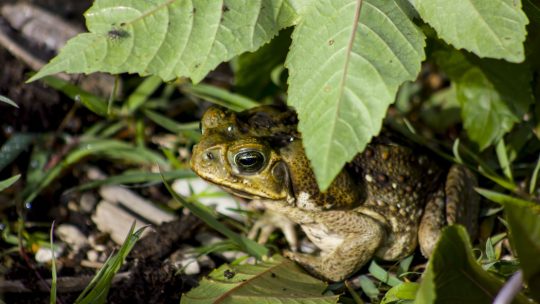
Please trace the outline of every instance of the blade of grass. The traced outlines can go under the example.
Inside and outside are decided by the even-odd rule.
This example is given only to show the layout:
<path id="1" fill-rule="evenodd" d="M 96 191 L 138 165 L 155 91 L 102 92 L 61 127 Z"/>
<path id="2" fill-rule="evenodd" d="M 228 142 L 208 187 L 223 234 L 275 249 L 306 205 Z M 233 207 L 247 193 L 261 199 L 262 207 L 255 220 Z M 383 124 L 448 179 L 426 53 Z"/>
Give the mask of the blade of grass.
<path id="1" fill-rule="evenodd" d="M 347 289 L 351 295 L 353 299 L 356 304 L 362 304 L 366 303 L 361 299 L 360 293 L 359 295 L 347 279 L 344 282 Z"/>
<path id="2" fill-rule="evenodd" d="M 112 106 L 114 102 L 114 100 L 117 95 L 117 91 L 119 87 L 120 81 L 120 77 L 119 75 L 115 75 L 115 77 L 113 89 L 110 95 L 109 96 L 107 104 L 107 116 L 110 116 L 112 112 Z"/>
<path id="3" fill-rule="evenodd" d="M 477 171 L 487 178 L 491 180 L 501 186 L 513 192 L 519 191 L 519 187 L 512 182 L 507 180 L 499 175 L 494 171 L 477 155 L 470 150 L 464 145 L 459 145 L 458 141 L 458 149 L 461 149 L 463 151 L 479 165 Z"/>
<path id="4" fill-rule="evenodd" d="M 0 149 L 0 171 L 1 171 L 21 154 L 32 142 L 35 136 L 33 134 L 23 133 L 16 133 L 4 143 Z"/>
<path id="5" fill-rule="evenodd" d="M 157 154 L 147 149 L 135 147 L 127 143 L 115 140 L 90 139 L 86 138 L 81 140 L 78 146 L 73 150 L 60 162 L 55 166 L 46 172 L 42 178 L 36 184 L 28 184 L 23 191 L 24 202 L 29 203 L 65 169 L 86 157 L 91 155 L 96 156 L 104 156 L 119 160 L 150 164 L 151 163 L 157 163 L 161 165 L 166 165 L 166 160 Z"/>
<path id="6" fill-rule="evenodd" d="M 127 127 L 127 125 L 126 121 L 122 120 L 121 120 L 103 128 L 99 133 L 98 137 L 103 138 L 107 138 L 111 137 L 121 130 Z"/>
<path id="7" fill-rule="evenodd" d="M 125 104 L 127 108 L 128 113 L 132 113 L 137 110 L 140 106 L 144 104 L 147 99 L 160 87 L 163 82 L 159 77 L 155 76 L 151 76 L 144 79 L 142 83 L 136 88 L 134 92 L 129 95 Z"/>
<path id="8" fill-rule="evenodd" d="M 182 134 L 186 137 L 190 139 L 195 141 L 199 141 L 200 137 L 200 132 L 198 131 L 200 122 L 199 121 L 186 123 L 179 123 L 167 117 L 150 110 L 144 109 L 144 114 L 151 120 L 158 125 L 171 132 L 177 134 Z"/>
<path id="9" fill-rule="evenodd" d="M 509 181 L 513 181 L 512 171 L 511 166 L 511 164 L 508 158 L 506 146 L 504 140 L 505 139 L 501 139 L 497 142 L 496 147 L 496 154 L 500 165 L 502 169 L 504 174 Z"/>
<path id="10" fill-rule="evenodd" d="M 500 204 L 504 206 L 505 202 L 509 202 L 523 206 L 529 206 L 534 203 L 524 200 L 520 199 L 512 196 L 489 190 L 481 188 L 475 188 L 475 191 L 479 193 L 479 194 L 496 203 Z"/>
<path id="11" fill-rule="evenodd" d="M 162 146 L 161 150 L 164 155 L 169 162 L 173 169 L 174 168 L 179 169 L 184 167 L 186 165 L 182 165 L 182 164 L 178 159 L 175 154 L 175 152 L 171 149 L 163 147 Z"/>
<path id="12" fill-rule="evenodd" d="M 532 175 L 529 187 L 529 193 L 532 195 L 536 187 L 537 183 L 538 174 L 540 170 L 540 155 L 535 166 L 535 167 Z"/>
<path id="13" fill-rule="evenodd" d="M 175 192 L 163 177 L 163 182 L 165 186 L 174 199 L 190 210 L 195 215 L 205 222 L 208 225 L 234 242 L 244 251 L 260 260 L 264 256 L 268 254 L 268 249 L 252 240 L 237 234 L 221 223 L 210 213 L 206 211 L 207 207 L 195 201 L 189 202 Z"/>
<path id="14" fill-rule="evenodd" d="M 379 291 L 373 282 L 365 275 L 360 275 L 359 280 L 360 286 L 363 292 L 373 301 L 378 300 Z"/>
<path id="15" fill-rule="evenodd" d="M 213 103 L 229 108 L 236 111 L 241 111 L 250 108 L 255 107 L 259 105 L 258 103 L 248 98 L 241 95 L 232 93 L 228 91 L 218 87 L 204 84 L 193 85 L 189 84 L 185 84 L 180 87 L 180 90 L 186 94 L 190 94 Z"/>
<path id="16" fill-rule="evenodd" d="M 454 157 L 455 157 L 457 163 L 462 164 L 463 164 L 463 161 L 459 152 L 459 146 L 460 142 L 459 138 L 454 141 L 452 149 Z"/>
<path id="17" fill-rule="evenodd" d="M 108 107 L 106 101 L 86 91 L 79 88 L 79 87 L 59 78 L 52 76 L 48 76 L 40 79 L 48 85 L 57 90 L 60 91 L 70 98 L 75 101 L 79 101 L 87 108 L 91 111 L 98 115 L 103 117 L 107 117 L 109 112 Z"/>
<path id="18" fill-rule="evenodd" d="M 52 304 L 56 304 L 57 290 L 57 278 L 56 259 L 55 255 L 54 236 L 53 234 L 54 230 L 54 226 L 55 222 L 53 221 L 51 226 L 50 233 L 50 243 L 52 256 L 51 263 L 51 269 L 52 277 L 51 282 L 50 299 L 50 303 Z"/>
<path id="19" fill-rule="evenodd" d="M 124 262 L 127 256 L 146 228 L 147 227 L 143 227 L 134 232 L 135 226 L 135 222 L 133 222 L 128 234 L 118 253 L 110 257 L 92 280 L 75 301 L 76 304 L 96 304 L 106 303 L 107 297 L 113 278 Z"/>
<path id="20" fill-rule="evenodd" d="M 374 261 L 372 261 L 368 269 L 369 273 L 373 275 L 373 277 L 386 284 L 393 287 L 403 283 L 404 282 L 400 280 L 395 276 L 389 273 Z"/>
<path id="21" fill-rule="evenodd" d="M 398 276 L 400 276 L 408 272 L 411 264 L 414 257 L 415 256 L 411 255 L 400 261 L 399 266 L 397 272 Z"/>
<path id="22" fill-rule="evenodd" d="M 0 102 L 3 102 L 17 108 L 19 108 L 19 107 L 14 101 L 3 95 L 0 95 Z"/>
<path id="23" fill-rule="evenodd" d="M 14 184 L 20 177 L 21 175 L 19 174 L 5 180 L 0 181 L 0 192 Z"/>
<path id="24" fill-rule="evenodd" d="M 146 116 L 155 123 L 173 133 L 177 133 L 181 131 L 192 130 L 199 130 L 199 121 L 187 123 L 179 123 L 169 118 L 151 110 L 145 109 L 143 111 Z"/>

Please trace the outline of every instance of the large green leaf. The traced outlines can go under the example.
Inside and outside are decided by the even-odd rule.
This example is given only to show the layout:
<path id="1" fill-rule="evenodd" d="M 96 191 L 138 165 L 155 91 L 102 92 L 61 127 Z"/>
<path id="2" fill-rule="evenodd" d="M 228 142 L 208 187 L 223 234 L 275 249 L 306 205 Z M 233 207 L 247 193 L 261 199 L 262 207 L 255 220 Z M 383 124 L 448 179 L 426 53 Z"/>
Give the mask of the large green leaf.
<path id="1" fill-rule="evenodd" d="M 417 294 L 416 303 L 492 303 L 503 283 L 482 269 L 473 254 L 468 235 L 465 228 L 455 224 L 444 229 L 429 262 L 428 266 L 424 275 Z M 528 303 L 526 299 L 522 294 L 515 298 L 515 303 Z"/>
<path id="2" fill-rule="evenodd" d="M 521 0 L 515 0 L 415 0 L 415 6 L 422 18 L 432 26 L 440 37 L 457 48 L 464 48 L 482 57 L 488 57 L 507 60 L 513 62 L 521 62 L 525 59 L 523 43 L 526 37 L 526 25 L 529 21 L 521 8 Z"/>
<path id="3" fill-rule="evenodd" d="M 138 73 L 142 75 L 156 74 L 165 80 L 186 76 L 197 82 L 220 63 L 246 51 L 254 51 L 277 34 L 280 29 L 292 25 L 298 16 L 286 0 L 248 0 L 189 1 L 154 0 L 150 1 L 130 0 L 96 0 L 93 5 L 85 14 L 89 33 L 83 33 L 70 40 L 54 59 L 29 80 L 33 81 L 47 75 L 65 71 L 71 73 L 89 73 L 99 71 L 114 73 Z"/>
<path id="4" fill-rule="evenodd" d="M 240 93 L 255 99 L 259 99 L 263 95 L 263 91 L 270 83 L 272 70 L 285 61 L 291 40 L 290 36 L 293 29 L 287 29 L 282 31 L 279 35 L 268 44 L 262 47 L 254 53 L 245 53 L 239 56 L 232 64 L 235 76 L 235 88 Z"/>
<path id="5" fill-rule="evenodd" d="M 269 260 L 253 265 L 223 265 L 209 274 L 208 278 L 204 278 L 197 287 L 182 296 L 181 303 L 232 303 L 236 304 L 249 303 L 294 303 L 298 304 L 305 303 L 313 304 L 322 303 L 337 303 L 339 296 L 322 294 L 326 288 L 326 284 L 304 273 L 294 262 L 276 255 Z"/>
<path id="6" fill-rule="evenodd" d="M 533 102 L 533 97 L 530 85 L 532 74 L 529 68 L 524 64 L 509 63 L 502 60 L 486 59 L 481 59 L 473 55 L 458 51 L 446 45 L 436 42 L 433 56 L 438 64 L 450 78 L 456 89 L 457 99 L 461 106 L 461 115 L 469 137 L 483 149 L 498 140 L 511 129 L 521 116 L 527 112 L 529 107 Z"/>
<path id="7" fill-rule="evenodd" d="M 457 94 L 457 98 L 461 105 L 463 122 L 469 136 L 475 142 L 483 149 L 502 137 L 506 132 L 510 131 L 514 123 L 518 122 L 518 118 L 513 114 L 497 92 L 496 92 L 482 72 L 477 69 L 472 69 L 463 75 L 460 81 L 456 84 Z"/>
<path id="8" fill-rule="evenodd" d="M 478 192 L 492 201 L 502 204 L 504 207 L 510 233 L 510 240 L 517 253 L 525 279 L 528 283 L 530 294 L 536 301 L 540 301 L 540 259 L 538 258 L 540 255 L 540 205 L 519 199 L 506 195 L 491 191 L 478 188 Z"/>
<path id="9" fill-rule="evenodd" d="M 286 63 L 289 70 L 289 104 L 295 107 L 298 112 L 300 121 L 299 125 L 307 155 L 312 162 L 319 186 L 323 189 L 327 188 L 344 164 L 365 147 L 373 135 L 379 133 L 388 105 L 393 102 L 399 85 L 405 81 L 414 79 L 419 71 L 421 62 L 424 57 L 424 36 L 410 19 L 411 7 L 407 1 L 367 0 L 321 0 L 308 7 L 301 21 L 293 33 L 293 42 Z"/>

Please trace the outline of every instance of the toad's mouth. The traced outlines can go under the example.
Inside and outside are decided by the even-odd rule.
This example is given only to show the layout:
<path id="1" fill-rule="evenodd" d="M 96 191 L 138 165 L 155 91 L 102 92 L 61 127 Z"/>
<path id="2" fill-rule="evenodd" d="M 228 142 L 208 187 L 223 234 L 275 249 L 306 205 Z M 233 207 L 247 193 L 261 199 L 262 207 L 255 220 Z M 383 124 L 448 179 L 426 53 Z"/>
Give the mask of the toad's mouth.
<path id="1" fill-rule="evenodd" d="M 224 186 L 221 186 L 221 188 L 230 193 L 237 196 L 248 199 L 260 199 L 260 197 L 256 195 L 254 195 L 250 193 L 245 191 L 232 188 Z"/>

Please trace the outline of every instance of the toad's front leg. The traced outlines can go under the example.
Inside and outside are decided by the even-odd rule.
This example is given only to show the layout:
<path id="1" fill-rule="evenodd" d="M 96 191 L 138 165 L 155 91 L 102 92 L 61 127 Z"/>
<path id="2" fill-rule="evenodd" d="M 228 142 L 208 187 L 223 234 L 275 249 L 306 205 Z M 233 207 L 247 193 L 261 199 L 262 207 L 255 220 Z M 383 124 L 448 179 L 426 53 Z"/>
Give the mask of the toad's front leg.
<path id="1" fill-rule="evenodd" d="M 341 281 L 355 272 L 372 258 L 384 238 L 385 230 L 379 222 L 369 216 L 349 211 L 325 211 L 313 213 L 313 218 L 316 222 L 301 225 L 312 242 L 321 249 L 321 256 L 316 256 L 286 251 L 285 256 L 301 264 L 307 271 L 320 278 L 332 281 Z"/>

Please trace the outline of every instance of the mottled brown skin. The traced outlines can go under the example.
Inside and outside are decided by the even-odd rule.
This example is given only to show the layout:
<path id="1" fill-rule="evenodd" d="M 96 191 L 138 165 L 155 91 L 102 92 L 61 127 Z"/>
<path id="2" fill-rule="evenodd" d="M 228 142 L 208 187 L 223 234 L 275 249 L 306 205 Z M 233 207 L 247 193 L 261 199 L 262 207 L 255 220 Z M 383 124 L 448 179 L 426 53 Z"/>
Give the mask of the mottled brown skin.
<path id="1" fill-rule="evenodd" d="M 453 166 L 449 169 L 439 166 L 435 160 L 404 144 L 397 144 L 400 140 L 390 133 L 385 133 L 373 139 L 364 152 L 356 156 L 335 179 L 326 192 L 319 191 L 312 169 L 303 149 L 300 136 L 296 129 L 297 120 L 293 110 L 280 111 L 272 107 L 265 106 L 238 113 L 213 107 L 206 112 L 201 122 L 203 133 L 200 143 L 194 148 L 191 163 L 193 170 L 203 178 L 219 185 L 237 195 L 257 200 L 264 204 L 268 212 L 284 215 L 272 219 L 290 220 L 300 225 L 312 242 L 320 248 L 321 252 L 318 256 L 286 251 L 285 255 L 299 263 L 314 275 L 332 281 L 342 280 L 356 271 L 373 257 L 389 260 L 401 259 L 411 254 L 419 243 L 424 255 L 429 256 L 443 226 L 449 223 L 461 223 L 466 225 L 472 234 L 475 230 L 479 199 L 472 189 L 476 184 L 476 178 L 462 166 Z"/>

